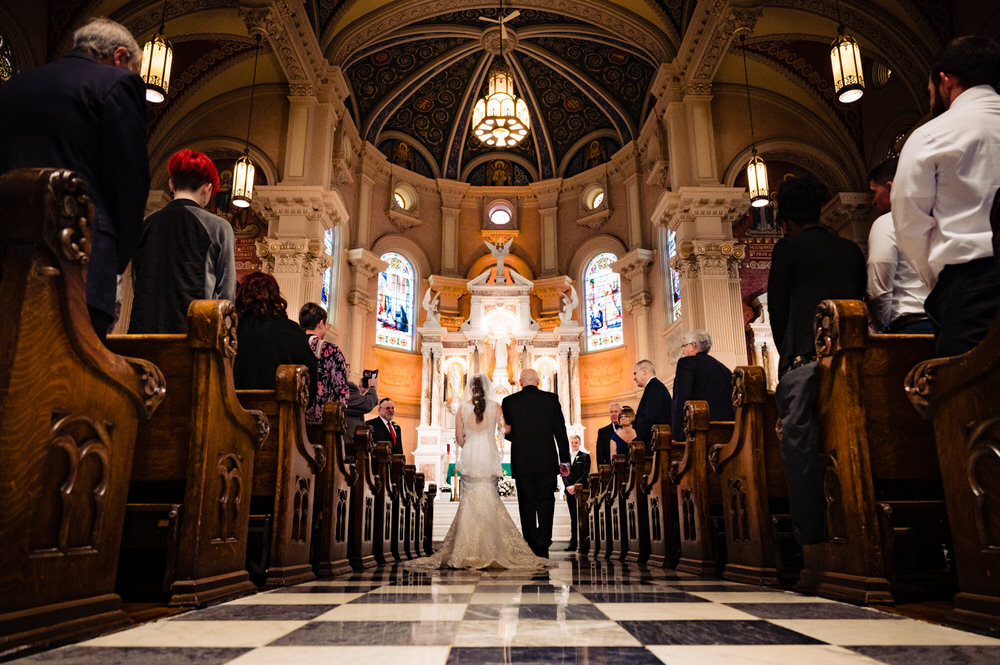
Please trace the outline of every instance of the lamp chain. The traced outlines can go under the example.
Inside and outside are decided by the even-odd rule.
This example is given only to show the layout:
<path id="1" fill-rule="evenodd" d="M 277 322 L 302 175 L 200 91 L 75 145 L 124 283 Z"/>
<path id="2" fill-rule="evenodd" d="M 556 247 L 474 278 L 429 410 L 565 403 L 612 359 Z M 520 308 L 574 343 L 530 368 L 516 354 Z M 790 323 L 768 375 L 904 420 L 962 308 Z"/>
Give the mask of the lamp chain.
<path id="1" fill-rule="evenodd" d="M 743 53 L 743 59 L 745 78 L 745 82 L 748 110 L 748 116 L 750 125 L 753 153 L 756 154 L 755 135 L 752 114 L 752 107 L 750 95 L 746 49 L 746 36 L 744 33 L 741 37 L 741 45 Z"/>
<path id="2" fill-rule="evenodd" d="M 837 13 L 838 25 L 838 32 L 843 34 L 846 28 L 843 22 L 841 15 L 841 11 L 840 7 L 839 0 L 835 0 L 836 9 Z"/>
<path id="3" fill-rule="evenodd" d="M 164 0 L 161 10 L 161 22 L 159 32 L 159 34 L 164 35 L 167 0 Z"/>
<path id="4" fill-rule="evenodd" d="M 261 42 L 261 37 L 260 33 L 257 33 L 253 73 L 252 77 L 251 96 L 248 117 L 248 123 L 246 135 L 245 152 L 246 154 L 249 150 L 249 140 L 252 123 L 252 117 L 254 102 L 257 67 Z"/>

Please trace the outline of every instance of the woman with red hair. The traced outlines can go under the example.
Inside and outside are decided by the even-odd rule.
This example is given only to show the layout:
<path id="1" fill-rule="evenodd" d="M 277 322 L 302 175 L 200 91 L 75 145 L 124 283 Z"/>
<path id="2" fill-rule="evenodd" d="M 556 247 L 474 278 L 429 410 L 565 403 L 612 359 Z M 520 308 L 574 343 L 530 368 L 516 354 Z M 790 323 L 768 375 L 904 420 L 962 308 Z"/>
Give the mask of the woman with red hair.
<path id="1" fill-rule="evenodd" d="M 236 389 L 274 389 L 276 368 L 282 364 L 298 364 L 308 366 L 310 379 L 310 398 L 314 398 L 316 390 L 317 360 L 310 348 L 307 337 L 298 324 L 288 318 L 286 313 L 287 305 L 273 276 L 260 272 L 253 272 L 245 277 L 238 285 L 235 304 L 239 319 L 237 330 L 237 353 L 234 365 L 234 380 Z"/>

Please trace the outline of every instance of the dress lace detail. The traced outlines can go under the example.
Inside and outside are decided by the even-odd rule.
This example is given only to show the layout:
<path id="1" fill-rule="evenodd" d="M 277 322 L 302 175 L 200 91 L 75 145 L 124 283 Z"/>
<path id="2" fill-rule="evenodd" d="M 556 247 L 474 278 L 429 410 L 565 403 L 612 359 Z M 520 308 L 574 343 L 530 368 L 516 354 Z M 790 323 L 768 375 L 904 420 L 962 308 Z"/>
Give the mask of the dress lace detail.
<path id="1" fill-rule="evenodd" d="M 498 494 L 497 481 L 502 474 L 502 453 L 497 444 L 497 432 L 502 430 L 502 417 L 498 404 L 489 401 L 482 423 L 477 423 L 470 404 L 461 405 L 457 418 L 462 418 L 465 431 L 465 444 L 460 450 L 457 468 L 462 474 L 463 492 L 457 513 L 440 550 L 431 556 L 406 562 L 406 567 L 427 569 L 450 568 L 480 569 L 489 568 L 522 569 L 538 569 L 551 566 L 549 560 L 535 556 L 511 518 Z"/>

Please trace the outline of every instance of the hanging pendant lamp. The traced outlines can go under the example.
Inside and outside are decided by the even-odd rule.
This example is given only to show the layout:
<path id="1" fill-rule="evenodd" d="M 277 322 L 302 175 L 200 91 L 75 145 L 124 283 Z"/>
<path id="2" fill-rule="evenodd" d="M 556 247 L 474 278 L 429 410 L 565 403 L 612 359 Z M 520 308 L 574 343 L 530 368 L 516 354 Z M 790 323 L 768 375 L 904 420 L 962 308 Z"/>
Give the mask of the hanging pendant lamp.
<path id="1" fill-rule="evenodd" d="M 498 63 L 491 67 L 488 78 L 488 91 L 486 96 L 478 100 L 474 108 L 472 120 L 473 133 L 484 145 L 500 148 L 516 146 L 526 137 L 530 129 L 530 118 L 527 105 L 523 100 L 515 96 L 513 76 L 503 61 L 503 44 L 507 37 L 506 22 L 520 15 L 520 11 L 516 10 L 505 17 L 502 0 L 501 1 L 499 18 L 495 20 L 480 16 L 481 20 L 500 25 L 501 45 Z"/>
<path id="2" fill-rule="evenodd" d="M 766 166 L 761 157 L 759 157 L 756 149 L 755 136 L 752 115 L 752 108 L 749 85 L 746 49 L 746 33 L 741 35 L 741 43 L 743 54 L 743 60 L 745 76 L 745 85 L 748 107 L 748 116 L 750 125 L 752 146 L 752 156 L 746 167 L 747 183 L 752 207 L 764 207 L 770 202 Z"/>
<path id="3" fill-rule="evenodd" d="M 856 101 L 864 95 L 864 81 L 860 50 L 859 46 L 856 40 L 845 32 L 846 28 L 841 18 L 839 0 L 837 0 L 838 35 L 832 44 L 830 54 L 835 94 L 837 94 L 839 101 L 846 104 Z"/>
<path id="4" fill-rule="evenodd" d="M 173 56 L 171 44 L 164 35 L 165 30 L 166 0 L 164 0 L 161 15 L 161 23 L 158 31 L 154 34 L 153 38 L 144 45 L 140 75 L 146 86 L 146 100 L 153 103 L 161 103 L 165 101 L 168 92 Z"/>
<path id="5" fill-rule="evenodd" d="M 256 44 L 247 129 L 244 152 L 242 156 L 236 160 L 233 170 L 232 197 L 231 204 L 239 208 L 245 208 L 250 206 L 253 194 L 254 180 L 256 167 L 249 155 L 249 141 L 252 121 L 257 67 L 261 42 L 261 34 L 257 31 L 256 38 Z"/>

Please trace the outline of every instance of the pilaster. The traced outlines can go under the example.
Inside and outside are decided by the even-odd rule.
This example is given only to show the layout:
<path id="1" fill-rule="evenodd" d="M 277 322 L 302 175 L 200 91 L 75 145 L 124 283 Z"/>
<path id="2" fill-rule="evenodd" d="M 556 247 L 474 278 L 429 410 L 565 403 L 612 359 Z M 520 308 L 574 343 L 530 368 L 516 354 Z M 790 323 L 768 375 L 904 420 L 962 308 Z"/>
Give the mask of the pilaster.
<path id="1" fill-rule="evenodd" d="M 550 179 L 542 182 L 530 184 L 531 190 L 538 202 L 541 225 L 541 265 L 540 276 L 551 276 L 558 273 L 558 199 L 562 184 L 562 179 Z"/>
<path id="2" fill-rule="evenodd" d="M 442 237 L 441 242 L 441 269 L 444 276 L 459 277 L 458 244 L 459 222 L 462 200 L 469 188 L 469 184 L 450 180 L 438 179 L 437 184 L 441 200 Z"/>
<path id="3" fill-rule="evenodd" d="M 372 278 L 388 268 L 388 264 L 366 248 L 355 248 L 346 252 L 351 274 L 351 281 L 347 296 L 347 301 L 352 310 L 349 318 L 351 325 L 349 361 L 352 365 L 351 378 L 355 380 L 360 376 L 365 355 L 365 330 L 369 315 L 375 308 L 377 300 L 377 283 L 372 284 Z"/>
<path id="4" fill-rule="evenodd" d="M 648 278 L 649 272 L 655 257 L 655 251 L 638 247 L 620 258 L 612 265 L 612 269 L 630 283 L 630 293 L 628 299 L 623 302 L 624 309 L 632 314 L 633 320 L 634 344 L 637 359 L 651 359 L 651 341 L 652 337 L 650 309 L 653 299 Z"/>

